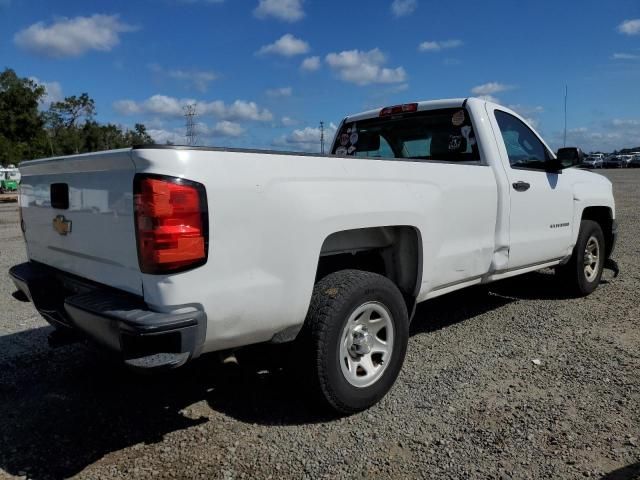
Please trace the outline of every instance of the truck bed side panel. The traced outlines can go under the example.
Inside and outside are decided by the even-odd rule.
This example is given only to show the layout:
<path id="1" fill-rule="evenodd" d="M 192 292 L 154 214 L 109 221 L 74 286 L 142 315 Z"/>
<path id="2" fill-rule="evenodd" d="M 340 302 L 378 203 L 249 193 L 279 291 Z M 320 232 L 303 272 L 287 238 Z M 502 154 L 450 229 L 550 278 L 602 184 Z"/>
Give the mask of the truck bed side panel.
<path id="1" fill-rule="evenodd" d="M 145 300 L 156 308 L 174 310 L 177 305 L 203 304 L 208 319 L 206 351 L 269 340 L 275 332 L 301 324 L 307 312 L 322 244 L 329 235 L 339 231 L 377 226 L 405 225 L 417 228 L 423 240 L 424 266 L 421 299 L 433 288 L 485 274 L 489 269 L 494 247 L 497 189 L 493 173 L 488 166 L 427 162 L 359 159 L 198 150 L 143 149 L 133 151 L 137 171 L 182 176 L 205 184 L 209 206 L 210 243 L 208 263 L 201 268 L 171 276 L 143 275 Z"/>

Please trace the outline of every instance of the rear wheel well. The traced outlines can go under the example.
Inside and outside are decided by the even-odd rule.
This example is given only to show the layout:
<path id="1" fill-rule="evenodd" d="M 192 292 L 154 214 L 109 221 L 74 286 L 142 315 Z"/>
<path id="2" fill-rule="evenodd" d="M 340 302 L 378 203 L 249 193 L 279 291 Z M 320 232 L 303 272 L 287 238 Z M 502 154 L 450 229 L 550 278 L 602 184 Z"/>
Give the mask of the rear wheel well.
<path id="1" fill-rule="evenodd" d="M 404 296 L 410 315 L 413 310 L 416 298 L 420 288 L 422 272 L 422 246 L 420 234 L 416 228 L 409 226 L 385 226 L 341 231 L 332 234 L 325 239 L 321 249 L 316 276 L 316 282 L 333 272 L 346 269 L 354 269 L 377 273 L 385 276 L 395 283 Z"/>
<path id="2" fill-rule="evenodd" d="M 613 224 L 612 211 L 609 207 L 599 206 L 592 207 L 588 207 L 584 209 L 581 220 L 591 220 L 597 222 L 600 226 L 603 232 L 605 240 L 605 258 L 609 258 L 613 244 Z"/>

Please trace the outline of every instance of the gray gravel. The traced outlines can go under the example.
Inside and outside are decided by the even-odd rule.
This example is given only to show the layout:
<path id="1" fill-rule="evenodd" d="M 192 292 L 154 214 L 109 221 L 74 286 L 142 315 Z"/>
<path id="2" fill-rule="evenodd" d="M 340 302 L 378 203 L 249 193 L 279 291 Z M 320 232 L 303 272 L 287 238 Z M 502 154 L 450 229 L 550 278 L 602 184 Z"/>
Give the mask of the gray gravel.
<path id="1" fill-rule="evenodd" d="M 567 299 L 549 271 L 445 296 L 422 305 L 413 324 L 407 361 L 394 389 L 377 407 L 349 418 L 334 418 L 315 409 L 279 367 L 282 357 L 274 350 L 255 350 L 241 366 L 221 366 L 214 354 L 166 376 L 135 376 L 110 363 L 104 355 L 81 344 L 50 350 L 45 342 L 49 329 L 29 304 L 12 298 L 13 286 L 4 274 L 0 279 L 0 478 L 24 477 L 33 478 L 335 478 L 585 478 L 631 479 L 640 477 L 640 266 L 640 170 L 605 171 L 614 182 L 621 234 L 615 255 L 623 273 L 615 280 L 608 278 L 592 296 L 582 299 Z M 25 259 L 14 205 L 0 204 L 0 271 Z"/>

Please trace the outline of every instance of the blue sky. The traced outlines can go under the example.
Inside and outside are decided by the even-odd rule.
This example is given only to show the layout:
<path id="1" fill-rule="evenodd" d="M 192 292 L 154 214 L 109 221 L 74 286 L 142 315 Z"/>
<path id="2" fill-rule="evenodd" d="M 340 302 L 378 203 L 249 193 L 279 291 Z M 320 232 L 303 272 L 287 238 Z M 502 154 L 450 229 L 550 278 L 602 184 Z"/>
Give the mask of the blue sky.
<path id="1" fill-rule="evenodd" d="M 50 100 L 87 91 L 96 101 L 99 121 L 131 126 L 138 121 L 146 124 L 157 141 L 184 142 L 183 105 L 197 103 L 200 144 L 317 151 L 319 121 L 324 119 L 329 131 L 347 114 L 375 107 L 426 99 L 487 95 L 527 116 L 554 148 L 562 143 L 564 84 L 569 88 L 569 142 L 590 150 L 640 146 L 640 3 L 636 0 L 541 0 L 534 2 L 503 0 L 443 2 L 422 0 L 353 0 L 349 2 L 309 0 L 114 0 L 108 2 L 69 0 L 0 0 L 0 67 L 12 67 L 19 75 L 32 77 L 47 87 Z"/>

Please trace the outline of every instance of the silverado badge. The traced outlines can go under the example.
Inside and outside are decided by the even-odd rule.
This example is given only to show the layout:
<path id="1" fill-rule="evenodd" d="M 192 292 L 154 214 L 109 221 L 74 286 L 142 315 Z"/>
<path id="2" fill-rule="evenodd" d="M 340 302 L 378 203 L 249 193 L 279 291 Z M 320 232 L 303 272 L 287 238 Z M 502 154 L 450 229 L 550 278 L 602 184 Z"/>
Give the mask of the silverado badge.
<path id="1" fill-rule="evenodd" d="M 61 235 L 66 235 L 71 232 L 72 226 L 72 222 L 65 219 L 64 215 L 57 215 L 53 220 L 53 229 Z"/>

